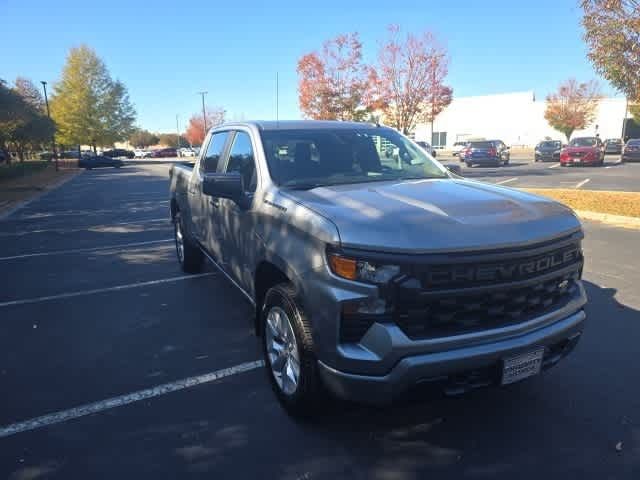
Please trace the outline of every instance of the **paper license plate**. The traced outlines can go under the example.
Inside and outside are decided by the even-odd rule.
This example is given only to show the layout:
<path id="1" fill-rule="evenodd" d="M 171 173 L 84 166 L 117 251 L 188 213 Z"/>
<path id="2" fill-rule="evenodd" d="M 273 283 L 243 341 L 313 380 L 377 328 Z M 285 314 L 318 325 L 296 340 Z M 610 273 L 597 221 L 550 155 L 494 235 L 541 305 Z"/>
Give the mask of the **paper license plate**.
<path id="1" fill-rule="evenodd" d="M 528 377 L 536 375 L 540 372 L 545 349 L 544 347 L 539 349 L 516 356 L 504 359 L 503 364 L 502 380 L 501 384 L 504 385 L 510 384 L 521 380 Z"/>

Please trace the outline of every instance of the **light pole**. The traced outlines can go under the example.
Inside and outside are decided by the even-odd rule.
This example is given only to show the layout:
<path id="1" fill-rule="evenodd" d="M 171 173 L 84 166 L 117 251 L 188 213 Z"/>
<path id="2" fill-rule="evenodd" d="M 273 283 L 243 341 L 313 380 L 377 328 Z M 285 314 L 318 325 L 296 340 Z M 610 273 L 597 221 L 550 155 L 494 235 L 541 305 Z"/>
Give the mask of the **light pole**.
<path id="1" fill-rule="evenodd" d="M 50 110 L 48 100 L 47 91 L 46 87 L 47 83 L 46 81 L 40 81 L 43 86 L 45 102 L 47 113 L 49 120 L 51 120 Z M 53 154 L 55 161 L 55 168 L 57 172 L 59 170 L 58 159 L 56 150 L 55 139 L 55 132 L 52 137 L 52 148 Z"/>
<path id="2" fill-rule="evenodd" d="M 181 142 L 179 126 L 179 116 L 180 115 L 176 114 L 176 126 L 177 140 L 178 150 L 181 146 Z"/>
<path id="3" fill-rule="evenodd" d="M 202 96 L 202 110 L 203 116 L 204 134 L 206 137 L 207 129 L 206 113 L 205 108 L 205 95 L 209 92 L 205 91 L 198 92 L 198 94 Z"/>

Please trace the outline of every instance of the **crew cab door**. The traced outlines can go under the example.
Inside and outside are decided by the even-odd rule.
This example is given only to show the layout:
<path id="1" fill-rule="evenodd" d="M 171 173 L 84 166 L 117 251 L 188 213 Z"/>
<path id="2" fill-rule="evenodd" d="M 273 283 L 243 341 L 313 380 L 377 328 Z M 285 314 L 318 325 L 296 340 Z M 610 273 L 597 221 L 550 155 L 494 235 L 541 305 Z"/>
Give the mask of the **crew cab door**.
<path id="1" fill-rule="evenodd" d="M 220 256 L 220 247 L 221 233 L 219 225 L 219 199 L 205 195 L 202 190 L 203 176 L 209 173 L 216 173 L 223 164 L 222 159 L 226 149 L 229 136 L 228 130 L 211 134 L 208 142 L 203 147 L 200 159 L 193 172 L 189 186 L 188 194 L 192 223 L 194 230 L 193 234 L 201 245 L 205 247 L 210 254 L 216 258 Z"/>
<path id="2" fill-rule="evenodd" d="M 257 175 L 255 157 L 256 150 L 248 131 L 234 131 L 233 137 L 230 141 L 229 153 L 223 171 L 227 173 L 235 172 L 243 177 L 246 202 L 241 206 L 233 200 L 221 198 L 219 206 L 220 224 L 223 233 L 222 246 L 222 259 L 225 269 L 246 291 L 251 292 L 253 283 L 253 272 L 251 268 L 256 249 L 254 239 L 253 199 L 257 185 Z"/>

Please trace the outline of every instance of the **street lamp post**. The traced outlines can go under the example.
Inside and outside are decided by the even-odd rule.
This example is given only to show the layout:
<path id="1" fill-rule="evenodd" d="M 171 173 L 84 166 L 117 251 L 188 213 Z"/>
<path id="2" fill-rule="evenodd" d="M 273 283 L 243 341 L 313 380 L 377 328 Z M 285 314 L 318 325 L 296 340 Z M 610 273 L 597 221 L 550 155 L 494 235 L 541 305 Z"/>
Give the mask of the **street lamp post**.
<path id="1" fill-rule="evenodd" d="M 201 91 L 203 92 L 198 92 L 199 96 L 200 94 L 202 98 L 202 108 L 203 118 L 204 134 L 206 137 L 207 129 L 207 124 L 205 106 L 205 95 L 209 92 L 205 91 Z"/>
<path id="2" fill-rule="evenodd" d="M 47 91 L 46 87 L 47 83 L 46 81 L 40 81 L 43 86 L 45 102 L 47 113 L 48 118 L 51 120 L 50 110 L 48 100 Z M 55 161 L 55 168 L 57 172 L 59 169 L 58 158 L 56 150 L 55 139 L 55 132 L 52 138 L 52 148 L 53 154 Z"/>

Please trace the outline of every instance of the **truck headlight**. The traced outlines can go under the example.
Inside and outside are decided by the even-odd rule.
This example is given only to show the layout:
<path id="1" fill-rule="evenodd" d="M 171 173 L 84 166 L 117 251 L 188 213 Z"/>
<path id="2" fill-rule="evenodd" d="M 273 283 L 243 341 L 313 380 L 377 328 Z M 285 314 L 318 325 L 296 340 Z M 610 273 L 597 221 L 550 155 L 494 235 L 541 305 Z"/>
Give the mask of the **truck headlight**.
<path id="1" fill-rule="evenodd" d="M 400 267 L 396 265 L 391 265 L 377 264 L 363 260 L 359 260 L 338 254 L 334 253 L 328 253 L 328 262 L 332 272 L 336 275 L 346 279 L 376 284 L 383 284 L 387 283 L 396 275 L 400 272 Z"/>

